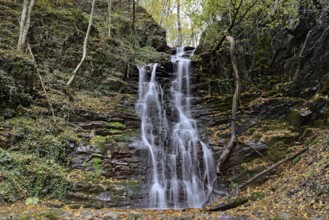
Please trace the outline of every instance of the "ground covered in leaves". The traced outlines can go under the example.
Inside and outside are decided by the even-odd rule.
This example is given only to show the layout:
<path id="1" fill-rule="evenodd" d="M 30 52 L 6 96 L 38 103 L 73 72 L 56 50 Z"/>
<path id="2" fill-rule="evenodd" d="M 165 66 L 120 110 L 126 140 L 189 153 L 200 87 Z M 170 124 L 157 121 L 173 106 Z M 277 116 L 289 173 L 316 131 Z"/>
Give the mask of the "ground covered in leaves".
<path id="1" fill-rule="evenodd" d="M 305 146 L 309 145 L 309 150 L 292 160 L 277 168 L 272 175 L 267 177 L 267 181 L 261 185 L 250 187 L 243 191 L 239 192 L 238 196 L 233 197 L 234 199 L 239 198 L 248 198 L 248 202 L 233 209 L 228 210 L 227 214 L 238 216 L 246 216 L 251 219 L 329 219 L 329 213 L 329 134 L 327 130 L 312 129 L 313 136 L 309 140 L 305 142 Z M 287 156 L 291 155 L 301 150 L 303 146 L 295 146 Z M 228 198 L 223 198 L 216 202 L 213 206 L 223 203 Z M 264 166 L 269 167 L 272 165 L 268 162 L 262 162 Z M 259 166 L 260 160 L 256 161 L 255 166 Z M 249 168 L 253 167 L 249 163 Z M 238 189 L 233 190 L 238 191 Z"/>
<path id="2" fill-rule="evenodd" d="M 231 217 L 222 212 L 208 212 L 204 210 L 198 209 L 174 210 L 153 210 L 133 209 L 129 210 L 119 209 L 72 209 L 67 206 L 60 208 L 49 208 L 52 206 L 61 205 L 61 203 L 52 202 L 50 203 L 45 201 L 36 206 L 27 205 L 23 203 L 17 203 L 13 205 L 1 208 L 0 213 L 0 219 L 30 219 L 28 220 L 36 219 L 86 219 L 90 220 L 94 219 L 98 220 L 107 219 L 123 219 L 138 220 L 136 219 L 150 220 L 185 219 L 197 219 L 201 220 L 206 219 L 229 219 L 233 220 L 246 219 L 242 217 Z"/>

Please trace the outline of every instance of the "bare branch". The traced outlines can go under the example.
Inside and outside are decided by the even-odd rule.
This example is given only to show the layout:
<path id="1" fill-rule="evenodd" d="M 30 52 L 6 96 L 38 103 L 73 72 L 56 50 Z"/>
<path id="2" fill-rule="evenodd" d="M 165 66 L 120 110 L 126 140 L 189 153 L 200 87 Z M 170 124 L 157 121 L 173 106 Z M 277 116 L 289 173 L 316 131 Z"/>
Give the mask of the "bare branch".
<path id="1" fill-rule="evenodd" d="M 30 46 L 28 42 L 27 44 L 28 48 L 30 54 L 38 76 L 43 90 L 47 99 L 48 104 L 50 108 L 52 114 L 53 120 L 55 120 L 55 116 L 51 101 L 50 100 L 47 92 L 45 86 L 43 79 L 39 71 L 38 66 L 37 64 L 34 56 Z"/>
<path id="2" fill-rule="evenodd" d="M 242 21 L 251 9 L 253 7 L 254 7 L 258 0 L 255 0 L 247 9 L 244 14 L 240 17 L 238 21 L 236 21 L 237 19 L 238 14 L 242 5 L 242 2 L 244 1 L 241 0 L 239 6 L 235 9 L 237 9 L 234 14 L 231 23 L 230 21 L 230 25 L 227 29 L 226 32 L 229 33 L 233 30 L 232 29 Z M 215 54 L 218 49 L 219 49 L 221 45 L 224 41 L 226 37 L 227 36 L 223 36 L 219 41 L 215 47 L 211 50 L 211 54 Z"/>
<path id="3" fill-rule="evenodd" d="M 83 54 L 80 62 L 77 66 L 73 72 L 73 74 L 69 80 L 66 85 L 66 90 L 69 95 L 69 88 L 75 78 L 76 75 L 81 66 L 84 61 L 86 57 L 87 51 L 87 47 L 88 39 L 90 32 L 92 24 L 94 11 L 95 5 L 96 0 L 93 0 L 92 5 L 91 11 L 90 14 L 89 22 L 87 30 L 84 41 L 83 48 Z"/>

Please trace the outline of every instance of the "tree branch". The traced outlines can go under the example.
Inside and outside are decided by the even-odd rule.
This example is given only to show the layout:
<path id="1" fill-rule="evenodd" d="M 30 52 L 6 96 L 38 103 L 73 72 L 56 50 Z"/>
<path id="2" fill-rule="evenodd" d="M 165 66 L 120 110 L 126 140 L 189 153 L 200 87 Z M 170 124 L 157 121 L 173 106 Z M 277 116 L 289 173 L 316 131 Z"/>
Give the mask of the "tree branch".
<path id="1" fill-rule="evenodd" d="M 278 162 L 267 169 L 259 173 L 239 186 L 240 189 L 242 189 L 249 185 L 257 179 L 262 176 L 279 166 L 287 162 L 288 161 L 293 159 L 305 152 L 309 149 L 309 147 L 305 147 L 300 151 L 293 155 L 285 159 Z"/>
<path id="2" fill-rule="evenodd" d="M 87 30 L 84 41 L 83 48 L 83 54 L 80 62 L 77 66 L 73 72 L 73 74 L 69 80 L 66 85 L 66 90 L 68 95 L 70 95 L 69 90 L 69 88 L 75 78 L 76 75 L 81 66 L 84 61 L 86 57 L 87 51 L 87 47 L 88 39 L 91 29 L 93 18 L 94 11 L 95 5 L 96 0 L 93 0 L 92 5 L 91 11 L 90 14 L 89 22 Z"/>
<path id="3" fill-rule="evenodd" d="M 55 116 L 51 101 L 50 100 L 47 92 L 45 86 L 43 79 L 39 71 L 38 66 L 37 64 L 34 56 L 30 46 L 28 42 L 27 44 L 28 48 L 30 54 L 32 58 L 32 61 L 36 69 L 37 74 L 39 78 L 42 88 L 44 92 L 49 106 L 52 114 L 53 120 L 55 120 Z"/>
<path id="4" fill-rule="evenodd" d="M 255 0 L 247 9 L 244 14 L 240 17 L 238 21 L 236 21 L 237 19 L 238 14 L 241 8 L 242 4 L 243 1 L 241 0 L 239 5 L 240 6 L 236 7 L 232 5 L 235 11 L 235 12 L 229 26 L 226 31 L 226 32 L 230 34 L 233 28 L 237 25 L 238 25 L 251 9 L 256 4 L 258 0 Z M 211 54 L 215 54 L 217 52 L 221 45 L 224 41 L 226 37 L 227 36 L 223 36 L 219 41 L 215 47 L 211 50 Z M 231 4 L 233 4 L 232 2 L 231 0 Z"/>

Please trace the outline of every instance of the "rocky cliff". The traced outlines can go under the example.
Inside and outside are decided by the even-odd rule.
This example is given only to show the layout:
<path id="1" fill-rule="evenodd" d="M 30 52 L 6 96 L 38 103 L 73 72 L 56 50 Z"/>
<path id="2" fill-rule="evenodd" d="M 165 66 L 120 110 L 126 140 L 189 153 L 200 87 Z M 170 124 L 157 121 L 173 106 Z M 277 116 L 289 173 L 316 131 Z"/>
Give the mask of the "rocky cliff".
<path id="1" fill-rule="evenodd" d="M 283 168 L 279 168 L 255 181 L 249 192 L 242 193 L 243 196 L 251 196 L 246 206 L 234 209 L 231 213 L 246 214 L 255 218 L 268 218 L 270 211 L 260 204 L 266 200 L 276 204 L 274 213 L 281 218 L 285 204 L 289 204 L 291 209 L 286 209 L 287 215 L 283 219 L 303 213 L 307 216 L 325 216 L 326 210 L 324 201 L 328 198 L 328 187 L 323 175 L 329 176 L 323 163 L 327 163 L 328 149 L 320 146 L 328 146 L 328 132 L 326 128 L 329 122 L 328 78 L 329 74 L 328 60 L 329 24 L 327 7 L 320 10 L 299 11 L 298 19 L 290 21 L 292 26 L 284 27 L 280 25 L 270 30 L 270 34 L 263 30 L 264 35 L 255 36 L 243 28 L 243 24 L 238 27 L 236 32 L 243 31 L 240 35 L 236 37 L 236 54 L 238 58 L 238 65 L 242 88 L 237 115 L 237 125 L 238 143 L 234 148 L 227 162 L 221 168 L 220 178 L 223 184 L 234 194 L 242 183 L 284 158 L 306 146 L 310 146 L 310 152 Z M 210 137 L 209 141 L 218 159 L 229 140 L 231 129 L 231 104 L 234 87 L 228 46 L 225 42 L 216 54 L 211 53 L 212 48 L 202 39 L 201 44 L 197 50 L 198 54 L 194 58 L 194 88 L 196 99 L 194 113 L 204 127 Z M 316 201 L 314 206 L 307 211 L 303 208 L 307 205 L 306 200 Z M 288 190 L 278 186 L 278 182 L 287 184 Z M 288 193 L 291 197 L 288 202 L 285 198 Z M 295 179 L 289 183 L 290 177 Z M 291 193 L 292 189 L 299 193 Z M 312 172 L 311 178 L 307 173 Z M 296 165 L 302 157 L 300 164 Z M 307 167 L 307 171 L 301 167 Z"/>
<path id="2" fill-rule="evenodd" d="M 158 26 L 142 7 L 136 7 L 136 16 L 135 33 L 132 29 L 132 3 L 121 1 L 113 1 L 111 20 L 111 37 L 107 36 L 109 26 L 105 23 L 107 16 L 107 3 L 102 1 L 97 2 L 94 21 L 91 30 L 87 57 L 72 88 L 74 100 L 70 100 L 65 93 L 65 85 L 75 67 L 80 61 L 84 36 L 88 25 L 90 3 L 86 1 L 81 4 L 76 2 L 60 3 L 38 2 L 32 11 L 31 24 L 27 40 L 31 47 L 38 66 L 33 65 L 31 57 L 27 50 L 21 53 L 15 50 L 18 37 L 19 19 L 22 4 L 10 1 L 1 1 L 0 56 L 0 110 L 0 165 L 0 203 L 8 203 L 27 198 L 61 199 L 73 207 L 128 207 L 140 205 L 139 182 L 143 177 L 144 169 L 140 152 L 131 146 L 132 138 L 139 135 L 139 120 L 134 111 L 137 94 L 138 77 L 136 66 L 163 60 L 168 58 L 165 31 Z M 42 90 L 39 79 L 36 74 L 37 69 L 41 73 L 50 100 Z M 55 117 L 52 118 L 48 100 L 54 109 Z"/>

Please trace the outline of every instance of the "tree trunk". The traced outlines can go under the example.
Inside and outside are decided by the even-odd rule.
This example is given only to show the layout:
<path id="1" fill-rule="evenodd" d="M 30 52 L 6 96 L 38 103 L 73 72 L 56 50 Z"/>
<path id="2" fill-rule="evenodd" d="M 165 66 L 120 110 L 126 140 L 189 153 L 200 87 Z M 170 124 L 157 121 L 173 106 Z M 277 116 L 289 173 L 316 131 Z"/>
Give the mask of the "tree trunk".
<path id="1" fill-rule="evenodd" d="M 69 90 L 69 88 L 75 78 L 76 75 L 81 66 L 84 61 L 86 57 L 87 51 L 87 45 L 90 32 L 92 24 L 94 11 L 95 5 L 96 0 L 93 0 L 92 5 L 91 11 L 90 14 L 89 22 L 85 38 L 84 40 L 83 49 L 82 57 L 80 62 L 77 66 L 73 72 L 73 74 L 67 83 L 66 88 L 66 92 L 67 90 L 68 95 L 70 95 Z"/>
<path id="2" fill-rule="evenodd" d="M 237 143 L 236 124 L 236 111 L 237 111 L 239 95 L 240 95 L 241 85 L 240 78 L 238 72 L 237 62 L 235 54 L 235 42 L 234 38 L 230 36 L 226 36 L 226 40 L 230 43 L 230 54 L 233 71 L 233 75 L 235 86 L 235 91 L 233 97 L 232 103 L 231 118 L 231 138 L 228 144 L 225 148 L 221 155 L 217 164 L 217 172 L 220 173 L 220 169 L 222 165 L 227 159 L 232 149 L 235 145 Z"/>
<path id="3" fill-rule="evenodd" d="M 108 38 L 111 38 L 111 25 L 112 19 L 111 21 L 112 7 L 112 0 L 108 0 Z"/>
<path id="4" fill-rule="evenodd" d="M 133 1 L 133 17 L 132 24 L 133 40 L 133 48 L 135 48 L 135 44 L 136 30 L 135 26 L 136 20 L 136 5 L 135 0 L 131 0 Z"/>
<path id="5" fill-rule="evenodd" d="M 163 19 L 165 15 L 166 15 L 168 10 L 168 6 L 169 0 L 164 0 L 164 2 L 162 2 L 163 8 L 162 8 L 158 23 L 159 23 L 160 26 L 162 26 Z"/>
<path id="6" fill-rule="evenodd" d="M 29 3 L 29 0 L 24 0 L 23 5 L 21 17 L 20 24 L 19 38 L 17 46 L 17 51 L 21 51 L 23 50 L 27 35 L 30 26 L 30 22 L 32 10 L 35 2 L 35 0 L 31 0 Z"/>
<path id="7" fill-rule="evenodd" d="M 177 0 L 177 21 L 178 33 L 177 46 L 182 46 L 183 41 L 181 24 L 180 11 L 181 3 L 180 5 L 180 0 Z"/>

